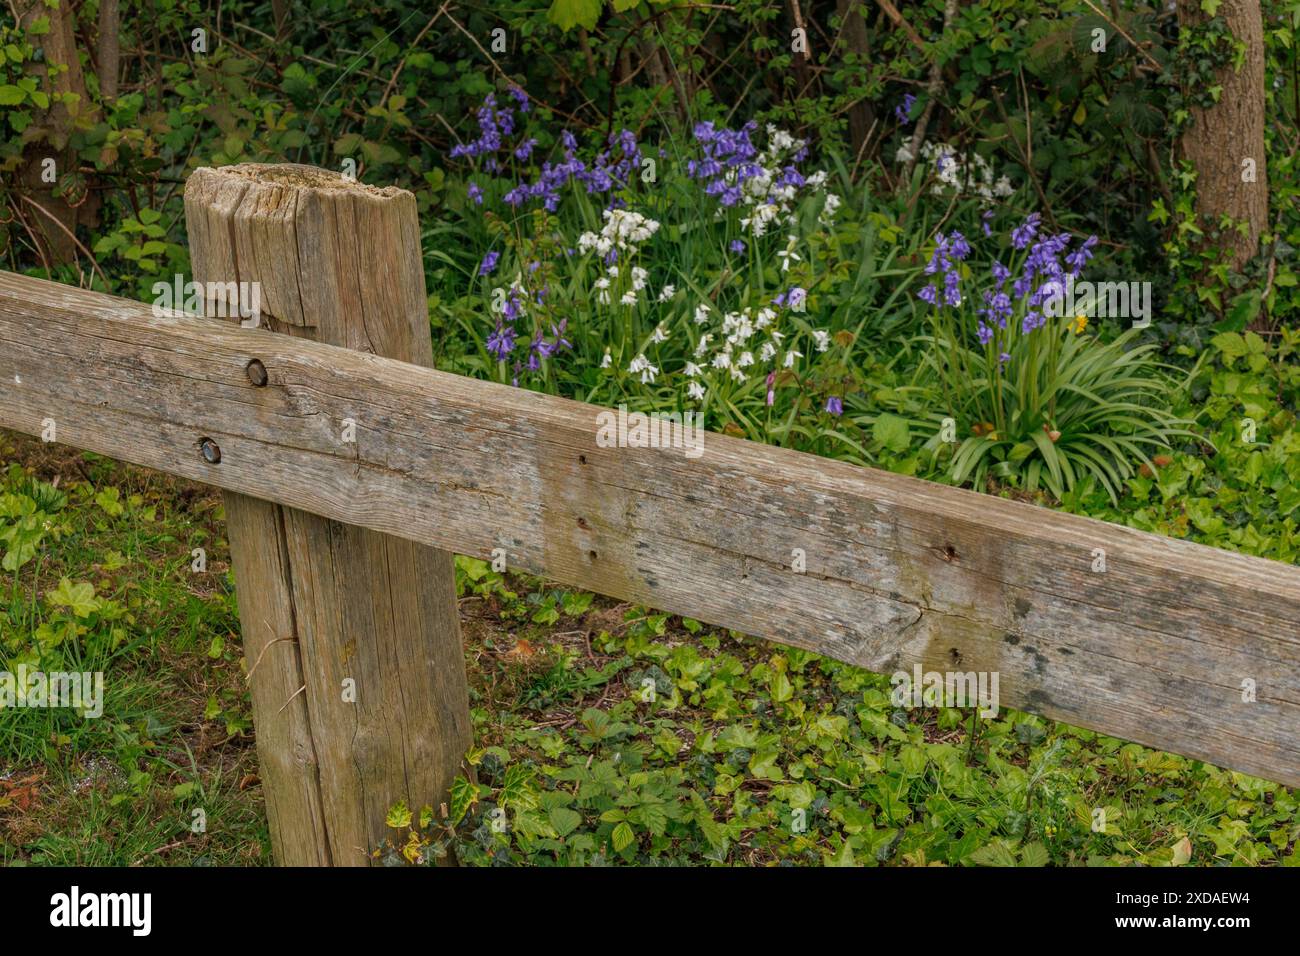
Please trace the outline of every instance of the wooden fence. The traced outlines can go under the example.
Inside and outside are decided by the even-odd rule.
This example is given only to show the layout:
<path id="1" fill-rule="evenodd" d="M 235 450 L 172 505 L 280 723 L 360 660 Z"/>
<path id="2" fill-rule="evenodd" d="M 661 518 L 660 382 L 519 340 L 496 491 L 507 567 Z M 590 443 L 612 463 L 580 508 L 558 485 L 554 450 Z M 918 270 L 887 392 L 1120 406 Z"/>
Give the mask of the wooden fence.
<path id="1" fill-rule="evenodd" d="M 136 302 L 0 271 L 0 426 L 37 435 L 53 420 L 58 441 L 224 489 L 260 758 L 276 859 L 289 864 L 364 864 L 385 833 L 384 811 L 399 799 L 417 807 L 442 800 L 471 737 L 450 552 L 487 558 L 504 548 L 509 567 L 808 650 L 872 670 L 998 672 L 1002 704 L 1286 783 L 1300 782 L 1300 568 L 709 432 L 697 458 L 676 449 L 604 447 L 597 440 L 599 407 L 433 371 L 414 199 L 400 189 L 377 190 L 307 167 L 243 166 L 195 172 L 186 188 L 186 211 L 196 280 L 260 282 L 264 327 L 162 314 Z"/>

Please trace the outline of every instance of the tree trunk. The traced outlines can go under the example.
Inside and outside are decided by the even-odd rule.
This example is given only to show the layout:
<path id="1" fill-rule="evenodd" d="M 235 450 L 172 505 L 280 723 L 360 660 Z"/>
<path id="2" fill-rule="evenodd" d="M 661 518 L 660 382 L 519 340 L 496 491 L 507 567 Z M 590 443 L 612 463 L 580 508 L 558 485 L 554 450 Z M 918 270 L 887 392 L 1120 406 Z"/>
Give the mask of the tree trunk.
<path id="1" fill-rule="evenodd" d="M 865 73 L 870 54 L 869 36 L 865 19 L 860 10 L 862 0 L 837 0 L 837 12 L 842 22 L 842 34 L 844 46 L 847 52 L 856 57 L 857 63 Z M 874 111 L 870 100 L 864 98 L 851 105 L 848 114 L 852 151 L 854 159 L 860 156 L 874 121 Z"/>
<path id="2" fill-rule="evenodd" d="M 1230 257 L 1233 268 L 1240 271 L 1257 252 L 1260 234 L 1267 228 L 1268 194 L 1264 133 L 1265 113 L 1265 72 L 1263 26 L 1259 0 L 1225 0 L 1218 9 L 1233 36 L 1247 47 L 1240 71 L 1229 65 L 1219 70 L 1216 78 L 1223 91 L 1218 103 L 1206 109 L 1191 107 L 1192 121 L 1181 139 L 1181 152 L 1197 171 L 1197 210 L 1209 230 L 1218 231 L 1225 216 L 1233 221 L 1218 237 Z M 1202 25 L 1206 20 L 1198 0 L 1177 0 L 1180 29 Z M 1245 223 L 1244 233 L 1234 225 Z"/>
<path id="3" fill-rule="evenodd" d="M 119 28 L 119 0 L 101 0 L 99 13 L 98 36 L 98 74 L 102 102 L 107 106 L 117 99 L 120 55 Z"/>
<path id="4" fill-rule="evenodd" d="M 73 205 L 66 196 L 55 195 L 55 184 L 45 178 L 47 160 L 54 159 L 54 175 L 60 180 L 75 167 L 76 156 L 67 143 L 76 126 L 95 115 L 87 90 L 76 43 L 76 23 L 70 2 L 61 4 L 57 10 L 47 7 L 42 0 L 31 0 L 16 7 L 20 26 L 25 28 L 41 17 L 49 17 L 49 32 L 35 38 L 42 51 L 43 61 L 28 66 L 28 72 L 45 82 L 49 62 L 64 67 L 50 79 L 48 93 L 75 93 L 79 98 L 74 105 L 53 102 L 43 114 L 33 110 L 35 123 L 45 127 L 45 135 L 32 138 L 24 149 L 25 161 L 18 175 L 19 193 L 28 202 L 20 202 L 21 211 L 32 227 L 40 246 L 38 252 L 51 266 L 73 262 L 78 252 L 73 238 L 78 221 L 91 227 L 97 223 L 98 195 L 92 192 L 84 195 Z"/>

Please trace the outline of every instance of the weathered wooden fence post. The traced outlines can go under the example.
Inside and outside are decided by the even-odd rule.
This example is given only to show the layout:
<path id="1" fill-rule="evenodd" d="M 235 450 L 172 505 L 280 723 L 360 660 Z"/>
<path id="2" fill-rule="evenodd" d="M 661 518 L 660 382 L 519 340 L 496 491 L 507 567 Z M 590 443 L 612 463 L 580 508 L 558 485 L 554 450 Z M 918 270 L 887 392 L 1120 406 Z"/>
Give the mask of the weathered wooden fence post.
<path id="1" fill-rule="evenodd" d="M 276 860 L 283 865 L 364 865 L 385 833 L 385 812 L 400 799 L 414 809 L 443 801 L 472 737 L 451 554 L 243 495 L 226 493 L 224 497 L 269 823 Z M 195 171 L 186 185 L 185 204 L 194 278 L 199 283 L 257 283 L 263 328 L 428 366 L 432 358 L 415 198 L 403 189 L 371 187 L 311 166 L 247 165 Z M 288 402 L 304 417 L 316 414 L 310 389 L 249 357 L 248 415 L 270 414 L 271 401 Z M 383 421 L 319 421 L 336 438 L 341 456 L 401 419 L 402 409 L 393 407 Z M 237 287 L 208 285 L 209 306 L 234 308 Z"/>

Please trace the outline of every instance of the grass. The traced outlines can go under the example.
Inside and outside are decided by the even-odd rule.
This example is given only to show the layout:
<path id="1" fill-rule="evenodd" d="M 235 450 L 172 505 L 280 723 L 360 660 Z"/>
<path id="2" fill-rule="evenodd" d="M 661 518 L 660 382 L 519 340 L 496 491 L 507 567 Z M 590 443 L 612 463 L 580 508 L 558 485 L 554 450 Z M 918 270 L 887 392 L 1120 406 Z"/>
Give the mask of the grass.
<path id="1" fill-rule="evenodd" d="M 91 721 L 62 710 L 25 708 L 0 711 L 0 861 L 65 865 L 127 865 L 141 862 L 243 864 L 268 861 L 269 848 L 256 780 L 256 763 L 238 657 L 237 627 L 218 497 L 209 490 L 58 446 L 6 434 L 0 437 L 0 462 L 7 468 L 0 493 L 23 498 L 34 492 L 50 508 L 35 555 L 11 572 L 0 596 L 0 667 L 13 671 L 17 662 L 105 672 L 104 717 Z M 63 581 L 92 588 L 97 608 L 81 616 L 53 603 Z M 206 573 L 192 572 L 194 548 L 207 551 Z M 206 812 L 206 832 L 192 832 L 199 806 Z"/>

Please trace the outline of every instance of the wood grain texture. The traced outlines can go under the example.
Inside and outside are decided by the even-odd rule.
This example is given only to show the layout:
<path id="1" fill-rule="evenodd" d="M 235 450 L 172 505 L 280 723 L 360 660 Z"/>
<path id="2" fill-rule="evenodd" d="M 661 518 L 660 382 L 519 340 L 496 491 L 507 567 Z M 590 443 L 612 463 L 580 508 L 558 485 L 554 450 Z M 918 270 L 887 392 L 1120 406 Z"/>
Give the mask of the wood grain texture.
<path id="1" fill-rule="evenodd" d="M 148 306 L 0 272 L 0 425 L 35 434 L 46 416 L 58 419 L 59 441 L 357 525 L 483 558 L 502 546 L 514 568 L 807 649 L 874 670 L 998 671 L 1002 703 L 1296 786 L 1300 778 L 1300 568 L 708 432 L 698 459 L 672 449 L 597 447 L 599 408 L 255 330 L 152 315 Z M 270 385 L 250 388 L 243 369 L 252 357 L 266 364 Z M 196 450 L 205 435 L 221 444 L 222 463 L 209 466 Z M 359 424 L 356 445 L 337 444 L 338 423 L 349 416 Z M 790 570 L 795 547 L 807 555 L 807 574 Z M 1095 548 L 1106 550 L 1107 572 L 1091 571 Z M 1243 702 L 1244 679 L 1256 682 L 1257 700 Z"/>
<path id="2" fill-rule="evenodd" d="M 229 491 L 224 498 L 247 659 L 250 663 L 256 730 L 276 859 L 285 865 L 364 864 L 386 835 L 386 811 L 400 800 L 414 809 L 443 802 L 472 738 L 451 555 L 411 541 Z M 259 283 L 265 326 L 297 336 L 429 366 L 431 350 L 415 202 L 408 191 L 375 189 L 311 167 L 243 165 L 196 171 L 187 182 L 185 197 L 195 280 L 218 292 L 231 282 Z M 345 449 L 341 426 L 334 440 Z"/>

